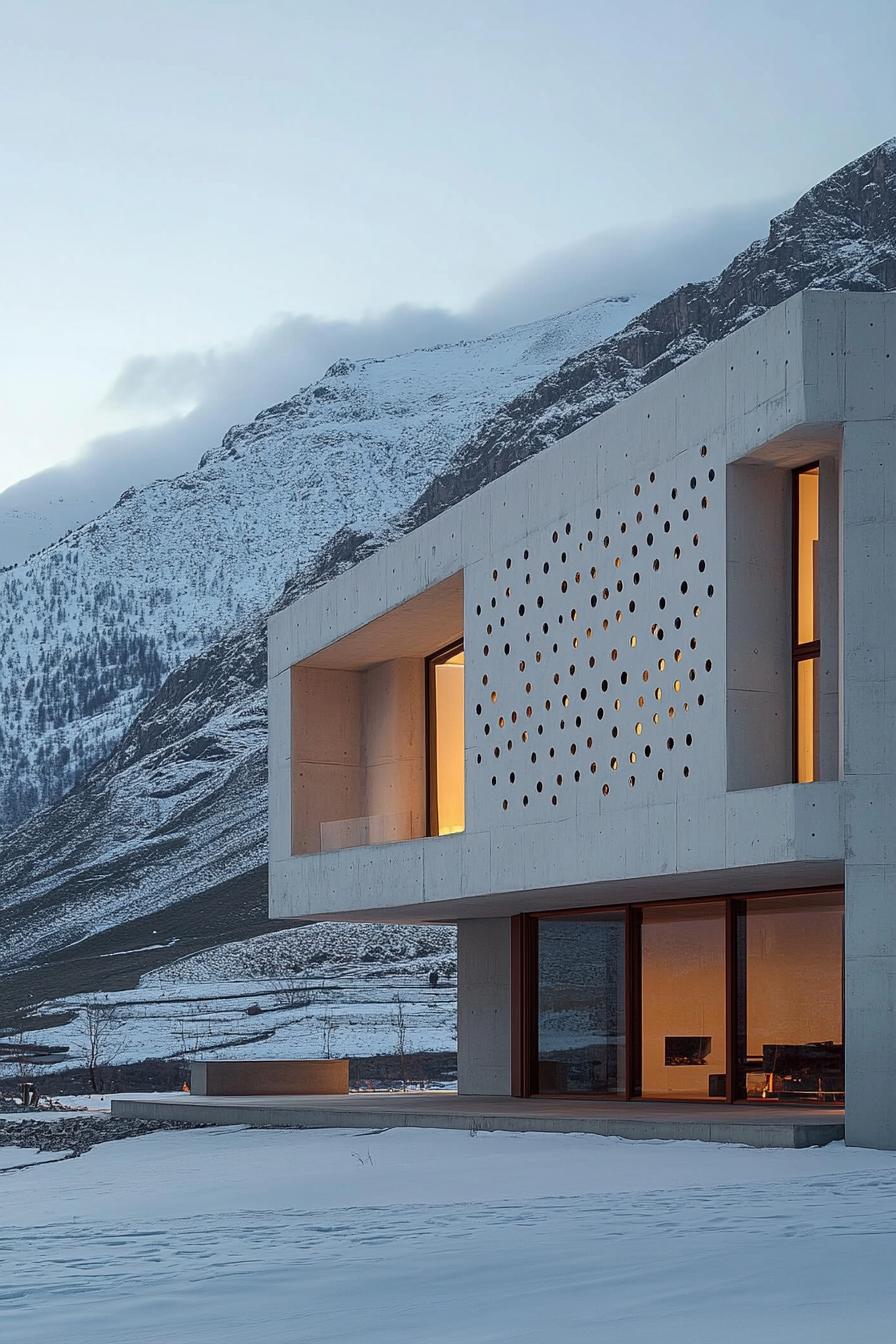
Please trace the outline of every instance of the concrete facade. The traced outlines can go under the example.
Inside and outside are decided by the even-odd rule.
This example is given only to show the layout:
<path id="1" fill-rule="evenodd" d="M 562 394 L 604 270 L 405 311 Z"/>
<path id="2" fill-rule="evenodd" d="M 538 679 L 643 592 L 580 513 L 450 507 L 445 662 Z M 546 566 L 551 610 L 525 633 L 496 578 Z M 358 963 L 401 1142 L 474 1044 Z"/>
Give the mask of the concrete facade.
<path id="1" fill-rule="evenodd" d="M 764 315 L 528 462 L 274 616 L 269 623 L 271 916 L 459 923 L 459 1075 L 461 1092 L 504 1095 L 510 1091 L 510 915 L 651 900 L 846 885 L 847 1136 L 852 1142 L 896 1147 L 896 794 L 895 635 L 888 605 L 896 576 L 896 296 L 806 292 Z M 791 783 L 791 469 L 820 463 L 820 632 L 818 778 L 811 785 Z M 463 634 L 465 656 L 465 830 L 428 838 L 419 804 L 425 781 L 424 657 Z M 380 686 L 404 666 L 397 714 L 364 708 L 363 686 Z M 368 827 L 347 826 L 343 849 L 312 840 L 322 821 L 366 819 Z M 408 835 L 378 832 L 375 816 L 414 815 Z"/>

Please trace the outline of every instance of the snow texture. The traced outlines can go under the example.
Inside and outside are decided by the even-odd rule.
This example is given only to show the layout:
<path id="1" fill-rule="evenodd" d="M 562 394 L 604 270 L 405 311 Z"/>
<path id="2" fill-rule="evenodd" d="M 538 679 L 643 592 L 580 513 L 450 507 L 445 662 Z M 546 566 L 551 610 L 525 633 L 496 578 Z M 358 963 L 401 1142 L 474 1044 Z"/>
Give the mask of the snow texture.
<path id="1" fill-rule="evenodd" d="M 70 1050 L 68 1058 L 41 1070 L 41 1078 L 82 1061 L 86 1039 L 85 1012 L 100 1009 L 109 1023 L 103 1034 L 105 1063 L 118 1065 L 147 1059 L 276 1058 L 366 1057 L 397 1052 L 399 1011 L 404 1023 L 406 1053 L 456 1050 L 456 940 L 453 926 L 405 927 L 323 924 L 287 930 L 201 952 L 142 977 L 137 988 L 88 997 L 70 996 L 38 1005 L 41 1012 L 74 1016 L 60 1025 L 24 1033 L 23 1039 Z M 438 984 L 429 984 L 434 971 Z"/>
<path id="2" fill-rule="evenodd" d="M 891 1272 L 896 1246 L 896 1155 L 833 1146 L 796 1151 L 681 1142 L 638 1143 L 595 1136 L 404 1130 L 270 1131 L 213 1128 L 151 1135 L 97 1146 L 81 1158 L 0 1174 L 6 1196 L 1 1241 L 0 1336 L 20 1344 L 156 1344 L 160 1340 L 189 1340 L 196 1344 L 349 1344 L 485 1344 L 627 1340 L 634 1344 L 684 1344 L 720 1336 L 729 1344 L 871 1341 L 891 1339 L 896 1293 Z"/>

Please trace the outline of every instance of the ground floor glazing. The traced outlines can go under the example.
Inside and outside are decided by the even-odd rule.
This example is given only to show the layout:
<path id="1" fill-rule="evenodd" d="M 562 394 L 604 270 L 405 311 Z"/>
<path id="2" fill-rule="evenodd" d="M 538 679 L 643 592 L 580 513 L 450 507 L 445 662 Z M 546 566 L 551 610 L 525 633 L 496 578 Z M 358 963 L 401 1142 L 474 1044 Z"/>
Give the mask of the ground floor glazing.
<path id="1" fill-rule="evenodd" d="M 843 891 L 831 890 L 675 901 L 519 916 L 514 922 L 514 1091 L 519 1095 L 600 1096 L 635 1099 L 842 1105 L 844 1100 L 843 974 Z"/>

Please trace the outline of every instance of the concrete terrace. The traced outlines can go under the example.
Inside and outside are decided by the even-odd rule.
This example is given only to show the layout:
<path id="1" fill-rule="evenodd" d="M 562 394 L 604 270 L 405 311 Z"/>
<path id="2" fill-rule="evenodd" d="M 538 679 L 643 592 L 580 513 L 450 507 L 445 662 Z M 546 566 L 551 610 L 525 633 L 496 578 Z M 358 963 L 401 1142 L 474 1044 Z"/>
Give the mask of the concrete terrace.
<path id="1" fill-rule="evenodd" d="M 587 1133 L 638 1140 L 688 1140 L 744 1144 L 749 1146 L 796 1148 L 819 1146 L 844 1138 L 844 1111 L 803 1106 L 745 1104 L 741 1105 L 619 1101 L 590 1098 L 573 1099 L 466 1096 L 444 1092 L 366 1093 L 329 1096 L 197 1097 L 182 1094 L 152 1094 L 115 1097 L 112 1101 L 112 1116 L 178 1121 L 184 1123 L 222 1125 L 242 1124 L 258 1127 L 385 1129 L 403 1126 L 494 1131 Z"/>

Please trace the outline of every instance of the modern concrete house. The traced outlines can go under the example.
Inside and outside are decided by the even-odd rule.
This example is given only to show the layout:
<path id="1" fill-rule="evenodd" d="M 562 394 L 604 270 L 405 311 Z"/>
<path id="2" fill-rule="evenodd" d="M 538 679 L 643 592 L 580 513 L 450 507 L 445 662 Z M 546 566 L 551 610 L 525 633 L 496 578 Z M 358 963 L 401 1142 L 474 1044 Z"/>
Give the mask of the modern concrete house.
<path id="1" fill-rule="evenodd" d="M 845 1109 L 849 1143 L 896 1148 L 896 296 L 806 292 L 754 321 L 534 458 L 272 617 L 269 628 L 270 754 L 270 912 L 275 918 L 456 923 L 458 932 L 458 1093 L 469 1098 L 549 1098 L 572 1114 L 579 1100 L 692 1102 L 767 1116 L 782 1108 Z"/>

